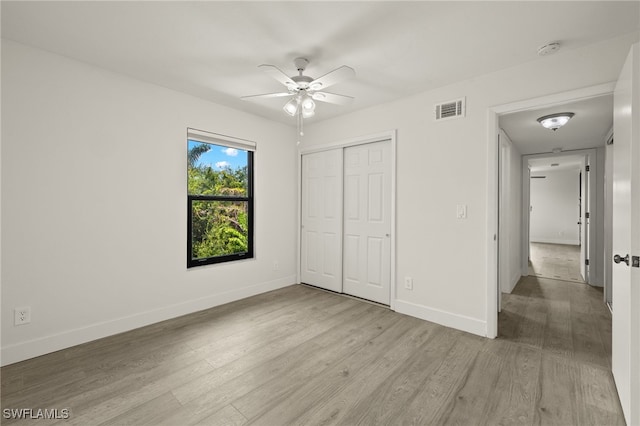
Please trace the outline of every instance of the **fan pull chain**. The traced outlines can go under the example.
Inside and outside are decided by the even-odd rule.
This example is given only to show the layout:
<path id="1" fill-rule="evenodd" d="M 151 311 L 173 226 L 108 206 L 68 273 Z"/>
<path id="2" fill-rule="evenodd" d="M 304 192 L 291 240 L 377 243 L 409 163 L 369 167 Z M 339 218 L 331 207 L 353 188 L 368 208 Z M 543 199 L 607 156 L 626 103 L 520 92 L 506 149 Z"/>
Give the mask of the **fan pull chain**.
<path id="1" fill-rule="evenodd" d="M 302 112 L 301 110 L 298 114 L 298 129 L 300 132 L 300 136 L 304 136 L 304 121 L 302 118 Z"/>

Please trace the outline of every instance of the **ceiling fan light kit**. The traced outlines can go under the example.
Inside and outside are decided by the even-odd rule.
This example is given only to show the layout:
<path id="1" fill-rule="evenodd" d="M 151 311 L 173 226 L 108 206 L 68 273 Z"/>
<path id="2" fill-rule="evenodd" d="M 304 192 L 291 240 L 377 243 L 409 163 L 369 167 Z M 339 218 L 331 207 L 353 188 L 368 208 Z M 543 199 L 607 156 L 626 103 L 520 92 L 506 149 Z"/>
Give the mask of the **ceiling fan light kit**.
<path id="1" fill-rule="evenodd" d="M 297 99 L 292 99 L 284 105 L 283 110 L 288 114 L 291 116 L 295 116 L 296 113 L 298 109 L 298 104 L 299 100 Z"/>
<path id="2" fill-rule="evenodd" d="M 340 105 L 346 105 L 352 101 L 354 97 L 332 93 L 319 91 L 325 88 L 354 76 L 356 71 L 347 66 L 342 66 L 316 79 L 303 74 L 309 62 L 306 58 L 297 58 L 293 61 L 299 74 L 290 77 L 273 65 L 264 64 L 259 66 L 263 70 L 286 87 L 288 91 L 284 92 L 245 96 L 241 98 L 245 100 L 259 98 L 293 97 L 282 107 L 286 114 L 297 118 L 299 134 L 303 136 L 302 127 L 302 119 L 315 116 L 316 101 Z"/>

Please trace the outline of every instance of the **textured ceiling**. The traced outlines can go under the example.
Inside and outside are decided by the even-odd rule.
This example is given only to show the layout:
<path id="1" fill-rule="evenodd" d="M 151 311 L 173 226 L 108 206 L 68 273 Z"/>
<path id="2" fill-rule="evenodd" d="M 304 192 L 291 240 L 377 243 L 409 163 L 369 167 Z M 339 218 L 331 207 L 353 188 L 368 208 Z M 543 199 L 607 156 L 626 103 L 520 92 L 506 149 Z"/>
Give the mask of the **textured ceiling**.
<path id="1" fill-rule="evenodd" d="M 187 2 L 81 2 L 1 2 L 3 37 L 70 57 L 114 71 L 294 126 L 296 121 L 282 112 L 283 98 L 242 101 L 241 96 L 282 90 L 282 86 L 256 67 L 264 63 L 275 65 L 291 75 L 295 74 L 293 59 L 300 55 L 311 61 L 306 74 L 317 77 L 341 65 L 349 65 L 356 70 L 356 78 L 333 86 L 329 91 L 354 96 L 356 100 L 350 106 L 318 105 L 315 121 L 321 120 L 529 61 L 546 60 L 537 56 L 536 48 L 550 41 L 561 41 L 563 48 L 557 55 L 598 41 L 638 31 L 639 2 L 588 1 L 584 2 L 457 2 L 362 2 Z"/>

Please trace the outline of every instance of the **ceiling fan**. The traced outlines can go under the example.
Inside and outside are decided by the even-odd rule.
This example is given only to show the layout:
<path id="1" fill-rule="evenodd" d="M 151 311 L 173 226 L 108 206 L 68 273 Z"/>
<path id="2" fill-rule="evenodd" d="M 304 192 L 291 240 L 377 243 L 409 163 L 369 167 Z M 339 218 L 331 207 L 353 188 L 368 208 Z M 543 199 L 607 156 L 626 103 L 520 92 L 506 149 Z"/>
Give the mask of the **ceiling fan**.
<path id="1" fill-rule="evenodd" d="M 284 111 L 291 116 L 298 116 L 300 125 L 302 118 L 308 118 L 315 115 L 315 101 L 324 102 L 341 105 L 345 105 L 351 102 L 354 98 L 349 96 L 332 93 L 323 91 L 328 87 L 349 78 L 355 76 L 355 71 L 347 66 L 342 66 L 316 79 L 302 74 L 310 62 L 305 58 L 295 58 L 294 63 L 300 75 L 290 77 L 274 65 L 263 64 L 258 66 L 269 75 L 287 87 L 287 92 L 262 94 L 240 97 L 244 100 L 262 98 L 293 97 L 283 107 Z"/>

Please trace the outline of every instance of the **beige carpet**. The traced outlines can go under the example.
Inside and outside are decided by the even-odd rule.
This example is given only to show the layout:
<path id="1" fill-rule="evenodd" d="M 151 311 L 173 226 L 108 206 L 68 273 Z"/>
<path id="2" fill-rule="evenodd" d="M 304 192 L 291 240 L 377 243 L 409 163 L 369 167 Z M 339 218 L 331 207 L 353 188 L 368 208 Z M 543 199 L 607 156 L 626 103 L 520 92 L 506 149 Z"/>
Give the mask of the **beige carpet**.
<path id="1" fill-rule="evenodd" d="M 547 278 L 583 283 L 584 281 L 580 273 L 580 246 L 558 244 L 536 243 L 530 243 L 530 252 L 529 275 Z"/>

